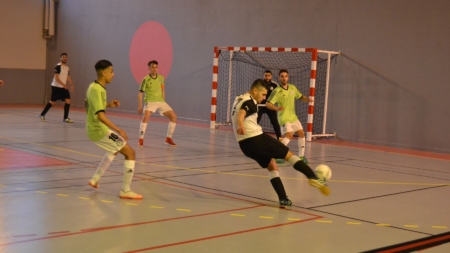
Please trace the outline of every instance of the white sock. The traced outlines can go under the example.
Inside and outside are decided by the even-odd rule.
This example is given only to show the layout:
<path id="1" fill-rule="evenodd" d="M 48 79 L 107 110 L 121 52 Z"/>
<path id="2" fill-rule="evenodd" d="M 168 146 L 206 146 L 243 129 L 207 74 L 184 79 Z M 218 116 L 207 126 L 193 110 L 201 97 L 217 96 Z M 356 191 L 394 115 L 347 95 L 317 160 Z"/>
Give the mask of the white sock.
<path id="1" fill-rule="evenodd" d="M 115 156 L 116 155 L 108 153 L 106 154 L 105 154 L 96 171 L 91 180 L 98 182 L 99 181 L 101 177 L 110 165 L 113 160 L 114 160 Z"/>
<path id="2" fill-rule="evenodd" d="M 147 123 L 145 123 L 141 122 L 140 124 L 140 128 L 139 139 L 144 139 L 145 132 L 147 127 Z"/>
<path id="3" fill-rule="evenodd" d="M 135 162 L 135 160 L 125 160 L 124 165 L 124 170 L 123 183 L 122 190 L 125 192 L 127 192 L 131 190 L 130 186 L 134 172 Z"/>
<path id="4" fill-rule="evenodd" d="M 299 136 L 298 141 L 299 153 L 299 157 L 304 157 L 305 151 L 305 137 L 301 138 Z"/>
<path id="5" fill-rule="evenodd" d="M 300 158 L 297 156 L 293 155 L 289 158 L 288 162 L 293 166 L 299 161 L 300 161 Z"/>
<path id="6" fill-rule="evenodd" d="M 281 142 L 286 146 L 288 146 L 289 142 L 291 142 L 289 141 L 291 140 L 286 137 L 284 137 Z"/>
<path id="7" fill-rule="evenodd" d="M 279 171 L 269 171 L 269 180 L 273 179 L 274 178 L 279 177 Z"/>
<path id="8" fill-rule="evenodd" d="M 176 123 L 170 122 L 169 122 L 168 126 L 167 137 L 171 138 L 175 129 L 176 125 Z"/>

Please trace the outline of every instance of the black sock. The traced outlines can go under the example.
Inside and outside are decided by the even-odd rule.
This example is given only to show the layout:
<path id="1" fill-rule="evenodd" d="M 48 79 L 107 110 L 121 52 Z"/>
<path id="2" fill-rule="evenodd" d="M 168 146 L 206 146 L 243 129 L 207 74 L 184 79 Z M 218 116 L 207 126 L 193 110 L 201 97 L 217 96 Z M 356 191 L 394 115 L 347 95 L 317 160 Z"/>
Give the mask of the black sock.
<path id="1" fill-rule="evenodd" d="M 275 177 L 270 180 L 271 183 L 278 196 L 279 200 L 286 200 L 287 198 L 285 190 L 281 180 L 279 177 Z"/>
<path id="2" fill-rule="evenodd" d="M 309 179 L 318 179 L 316 175 L 312 169 L 302 161 L 298 161 L 293 165 L 294 169 L 302 173 Z"/>
<path id="3" fill-rule="evenodd" d="M 67 102 L 64 106 L 64 119 L 67 119 L 68 117 L 69 112 L 70 104 L 67 104 Z"/>
<path id="4" fill-rule="evenodd" d="M 45 107 L 43 111 L 41 112 L 41 116 L 45 116 L 46 114 L 52 106 L 53 105 L 49 102 Z"/>

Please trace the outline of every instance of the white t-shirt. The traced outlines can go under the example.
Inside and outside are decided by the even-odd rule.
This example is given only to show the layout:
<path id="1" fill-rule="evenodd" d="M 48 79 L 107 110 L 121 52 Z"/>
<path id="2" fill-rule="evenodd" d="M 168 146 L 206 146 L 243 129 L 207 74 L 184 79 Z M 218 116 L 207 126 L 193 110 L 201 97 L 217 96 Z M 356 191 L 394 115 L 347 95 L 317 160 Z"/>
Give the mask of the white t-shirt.
<path id="1" fill-rule="evenodd" d="M 257 102 L 251 97 L 249 93 L 237 96 L 233 104 L 232 120 L 234 132 L 236 137 L 237 141 L 239 141 L 259 135 L 263 133 L 261 126 L 257 124 L 258 110 Z M 244 120 L 244 124 L 245 134 L 243 135 L 237 134 L 238 125 L 237 118 L 238 112 L 245 109 L 246 113 Z"/>
<path id="2" fill-rule="evenodd" d="M 59 74 L 59 79 L 65 84 L 66 84 L 69 73 L 69 67 L 66 65 L 61 65 L 61 63 L 58 63 L 55 67 L 55 74 Z M 55 76 L 51 85 L 57 87 L 63 88 L 63 86 L 55 80 Z"/>

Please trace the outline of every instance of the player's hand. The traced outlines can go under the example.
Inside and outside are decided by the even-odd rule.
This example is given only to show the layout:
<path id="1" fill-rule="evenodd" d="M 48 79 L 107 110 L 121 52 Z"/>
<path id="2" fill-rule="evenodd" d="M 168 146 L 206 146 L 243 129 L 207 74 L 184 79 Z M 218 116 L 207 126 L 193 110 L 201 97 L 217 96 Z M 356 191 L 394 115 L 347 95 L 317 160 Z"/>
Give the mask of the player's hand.
<path id="1" fill-rule="evenodd" d="M 63 85 L 63 88 L 67 90 L 68 90 L 68 86 L 67 85 Z"/>
<path id="2" fill-rule="evenodd" d="M 308 102 L 312 103 L 313 101 L 314 103 L 314 99 L 310 97 L 308 97 Z"/>
<path id="3" fill-rule="evenodd" d="M 245 133 L 245 129 L 242 127 L 240 127 L 236 130 L 237 134 L 244 135 Z"/>
<path id="4" fill-rule="evenodd" d="M 71 92 L 74 92 L 74 86 L 71 86 Z"/>
<path id="5" fill-rule="evenodd" d="M 0 80 L 0 86 L 3 86 L 4 85 L 4 81 L 2 80 Z"/>
<path id="6" fill-rule="evenodd" d="M 120 106 L 120 102 L 117 100 L 112 100 L 110 104 L 112 108 L 113 107 L 119 107 Z"/>
<path id="7" fill-rule="evenodd" d="M 281 111 L 285 109 L 283 106 L 279 106 L 277 109 L 277 111 Z"/>
<path id="8" fill-rule="evenodd" d="M 143 110 L 142 106 L 139 106 L 138 109 L 138 113 L 140 116 L 143 112 Z"/>
<path id="9" fill-rule="evenodd" d="M 129 139 L 125 131 L 121 129 L 120 128 L 118 132 L 120 135 L 121 136 L 125 139 L 126 142 L 127 140 L 127 143 Z"/>

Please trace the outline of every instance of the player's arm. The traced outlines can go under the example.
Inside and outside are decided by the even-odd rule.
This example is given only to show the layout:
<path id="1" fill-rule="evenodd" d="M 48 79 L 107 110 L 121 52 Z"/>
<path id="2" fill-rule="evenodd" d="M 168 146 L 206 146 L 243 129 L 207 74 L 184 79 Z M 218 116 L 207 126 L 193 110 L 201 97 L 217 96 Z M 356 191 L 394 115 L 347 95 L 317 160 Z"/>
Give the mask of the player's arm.
<path id="1" fill-rule="evenodd" d="M 69 74 L 67 77 L 67 81 L 71 86 L 71 92 L 74 92 L 74 85 L 70 76 Z"/>
<path id="2" fill-rule="evenodd" d="M 278 107 L 273 104 L 271 103 L 273 102 L 267 101 L 266 104 L 266 108 L 271 109 L 269 110 L 279 111 L 284 110 L 284 107 L 282 106 L 278 106 Z"/>
<path id="3" fill-rule="evenodd" d="M 165 93 L 164 84 L 162 84 L 161 87 L 162 93 L 162 97 L 164 101 L 165 99 Z"/>
<path id="4" fill-rule="evenodd" d="M 117 100 L 113 100 L 105 105 L 107 106 L 105 107 L 118 107 L 120 106 L 120 102 Z"/>
<path id="5" fill-rule="evenodd" d="M 109 128 L 115 131 L 121 135 L 127 142 L 128 140 L 128 138 L 126 132 L 118 127 L 108 119 L 104 111 L 101 111 L 97 113 L 97 115 L 98 119 Z"/>
<path id="6" fill-rule="evenodd" d="M 4 85 L 4 81 L 2 80 L 0 80 L 0 86 L 3 86 Z"/>
<path id="7" fill-rule="evenodd" d="M 64 89 L 68 89 L 67 85 L 62 82 L 59 77 L 59 73 L 56 73 L 55 76 L 56 83 L 57 82 L 61 85 L 62 85 Z"/>
<path id="8" fill-rule="evenodd" d="M 311 98 L 303 95 L 302 96 L 299 100 L 301 100 L 305 102 L 311 102 L 315 101 Z"/>
<path id="9" fill-rule="evenodd" d="M 240 109 L 238 112 L 237 119 L 237 123 L 238 127 L 236 131 L 238 134 L 243 135 L 245 134 L 244 121 L 246 115 L 246 111 L 244 109 Z"/>

